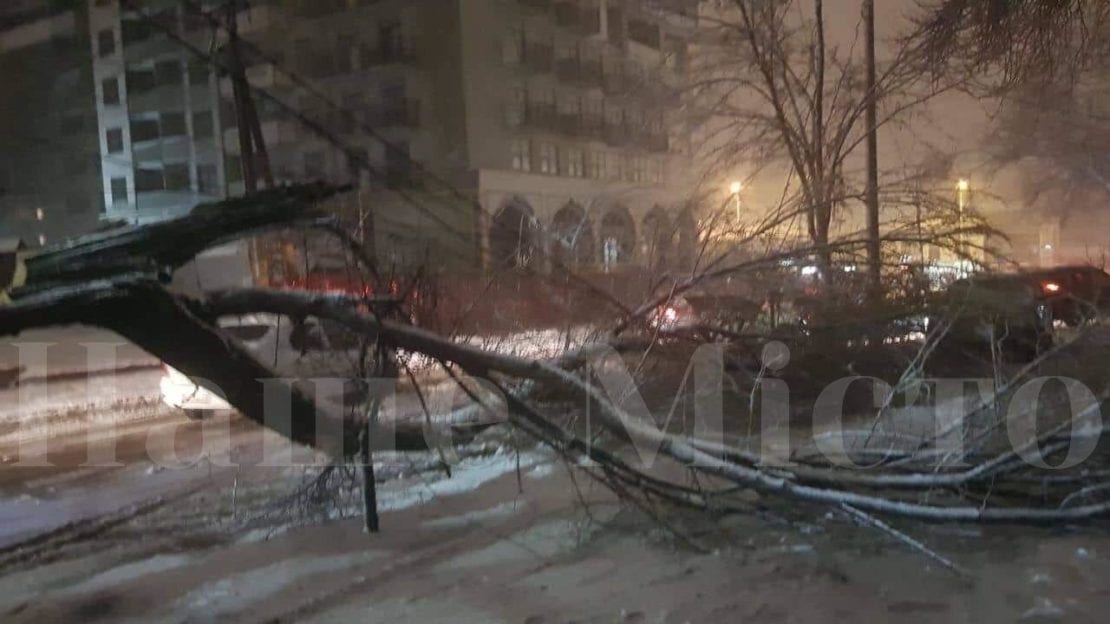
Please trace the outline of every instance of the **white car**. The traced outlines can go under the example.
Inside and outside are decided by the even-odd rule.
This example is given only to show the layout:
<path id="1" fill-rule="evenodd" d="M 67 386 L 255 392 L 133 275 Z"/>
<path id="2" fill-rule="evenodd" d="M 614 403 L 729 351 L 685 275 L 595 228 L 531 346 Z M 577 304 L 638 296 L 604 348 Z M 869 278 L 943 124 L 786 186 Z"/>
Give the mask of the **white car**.
<path id="1" fill-rule="evenodd" d="M 290 357 L 288 341 L 279 341 L 279 334 L 288 332 L 278 331 L 283 326 L 288 326 L 288 322 L 281 322 L 277 316 L 260 314 L 229 318 L 222 321 L 221 326 L 230 335 L 263 361 L 274 361 L 275 357 L 282 359 Z M 216 393 L 195 383 L 183 373 L 163 363 L 163 374 L 159 383 L 161 399 L 166 405 L 184 411 L 189 418 L 200 419 L 212 412 L 232 409 L 225 399 Z"/>

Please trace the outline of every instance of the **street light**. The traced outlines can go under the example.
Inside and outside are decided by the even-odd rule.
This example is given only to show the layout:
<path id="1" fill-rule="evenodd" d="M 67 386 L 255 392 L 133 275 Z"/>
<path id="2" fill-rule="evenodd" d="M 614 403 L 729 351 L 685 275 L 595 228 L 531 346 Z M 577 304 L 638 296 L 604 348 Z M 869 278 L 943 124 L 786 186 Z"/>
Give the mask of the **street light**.
<path id="1" fill-rule="evenodd" d="M 740 193 L 743 189 L 743 184 L 739 181 L 733 181 L 730 183 L 729 190 L 733 197 L 736 222 L 739 224 L 741 219 L 740 208 Z"/>
<path id="2" fill-rule="evenodd" d="M 964 178 L 960 178 L 957 183 L 958 226 L 960 231 L 958 243 L 961 254 L 967 254 L 967 233 L 963 231 L 964 225 L 964 213 L 966 208 L 970 185 L 969 179 Z"/>

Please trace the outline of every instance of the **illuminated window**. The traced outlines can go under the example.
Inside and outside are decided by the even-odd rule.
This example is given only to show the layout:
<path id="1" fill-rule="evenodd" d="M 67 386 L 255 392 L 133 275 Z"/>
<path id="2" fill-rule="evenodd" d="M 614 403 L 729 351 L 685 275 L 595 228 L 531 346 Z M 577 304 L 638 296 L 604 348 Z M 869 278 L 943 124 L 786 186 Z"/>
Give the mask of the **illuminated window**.
<path id="1" fill-rule="evenodd" d="M 512 166 L 514 170 L 527 172 L 531 170 L 531 155 L 530 144 L 527 139 L 514 139 L 511 144 Z"/>
<path id="2" fill-rule="evenodd" d="M 539 146 L 539 172 L 546 174 L 558 174 L 558 169 L 557 148 L 553 143 L 543 142 Z"/>
<path id="3" fill-rule="evenodd" d="M 581 177 L 585 176 L 584 155 L 582 149 L 578 148 L 567 148 L 564 153 L 563 162 L 564 169 L 563 174 L 572 177 Z"/>

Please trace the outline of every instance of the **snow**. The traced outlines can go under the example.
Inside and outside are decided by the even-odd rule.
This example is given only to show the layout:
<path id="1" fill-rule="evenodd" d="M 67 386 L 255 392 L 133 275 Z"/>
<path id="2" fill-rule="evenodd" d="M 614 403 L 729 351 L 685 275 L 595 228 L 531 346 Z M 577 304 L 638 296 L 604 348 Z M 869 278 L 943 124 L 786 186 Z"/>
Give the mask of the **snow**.
<path id="1" fill-rule="evenodd" d="M 362 565 L 383 557 L 386 553 L 379 551 L 366 551 L 347 555 L 289 558 L 274 564 L 204 584 L 181 598 L 174 611 L 183 616 L 181 620 L 188 620 L 188 614 L 200 615 L 206 620 L 235 612 L 244 605 L 260 602 L 312 575 L 339 571 Z"/>
<path id="2" fill-rule="evenodd" d="M 448 479 L 441 479 L 416 485 L 410 483 L 400 484 L 401 489 L 385 488 L 378 491 L 378 511 L 398 511 L 422 504 L 440 497 L 472 492 L 484 484 L 510 473 L 515 472 L 517 465 L 516 455 L 511 453 L 499 453 L 491 456 L 464 459 L 452 468 L 452 477 Z M 522 470 L 531 467 L 544 458 L 537 452 L 521 452 L 520 457 L 520 466 Z"/>
<path id="3" fill-rule="evenodd" d="M 423 527 L 431 529 L 453 529 L 482 523 L 491 520 L 502 519 L 511 515 L 517 511 L 517 505 L 515 501 L 507 501 L 491 508 L 440 518 L 424 522 Z"/>
<path id="4" fill-rule="evenodd" d="M 148 559 L 130 563 L 113 568 L 66 588 L 62 593 L 73 594 L 88 593 L 104 589 L 149 575 L 163 572 L 184 566 L 194 561 L 195 557 L 187 555 L 158 555 Z"/>

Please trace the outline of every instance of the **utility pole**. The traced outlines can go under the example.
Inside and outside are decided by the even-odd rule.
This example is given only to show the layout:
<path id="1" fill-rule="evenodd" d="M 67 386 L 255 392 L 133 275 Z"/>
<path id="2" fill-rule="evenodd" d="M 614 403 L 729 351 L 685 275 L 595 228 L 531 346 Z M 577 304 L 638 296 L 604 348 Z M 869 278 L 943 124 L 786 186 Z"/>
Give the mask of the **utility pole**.
<path id="1" fill-rule="evenodd" d="M 257 191 L 260 177 L 268 188 L 273 187 L 273 180 L 267 151 L 259 120 L 245 72 L 245 67 L 242 59 L 237 24 L 237 16 L 240 0 L 228 0 L 225 6 L 225 28 L 228 34 L 228 40 L 226 48 L 226 66 L 232 86 L 241 158 L 241 167 L 246 195 Z"/>
<path id="2" fill-rule="evenodd" d="M 867 90 L 866 96 L 867 170 L 866 202 L 868 239 L 867 244 L 867 251 L 869 267 L 869 287 L 871 297 L 876 300 L 881 296 L 881 255 L 879 221 L 877 133 L 877 106 L 878 102 L 875 48 L 875 29 L 874 0 L 863 0 L 863 19 L 865 23 Z"/>

